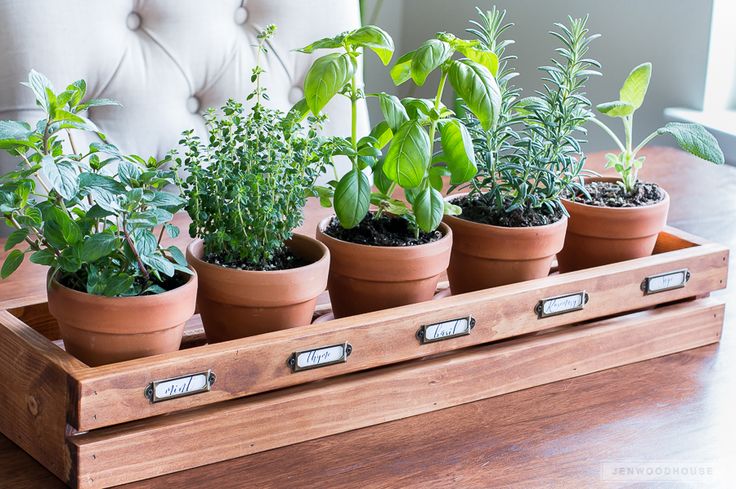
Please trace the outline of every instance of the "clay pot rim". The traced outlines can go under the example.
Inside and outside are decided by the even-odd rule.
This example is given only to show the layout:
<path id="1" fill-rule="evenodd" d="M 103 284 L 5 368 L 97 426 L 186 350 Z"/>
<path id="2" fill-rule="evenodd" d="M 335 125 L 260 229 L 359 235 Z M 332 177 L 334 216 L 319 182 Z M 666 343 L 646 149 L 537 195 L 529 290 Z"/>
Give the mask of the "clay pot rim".
<path id="1" fill-rule="evenodd" d="M 115 304 L 122 307 L 126 304 L 137 300 L 140 306 L 146 305 L 140 303 L 149 302 L 160 302 L 161 298 L 174 300 L 173 295 L 182 295 L 186 293 L 186 289 L 193 287 L 197 287 L 197 272 L 190 266 L 189 268 L 193 273 L 189 275 L 187 281 L 181 285 L 173 289 L 157 294 L 119 297 L 113 297 L 91 294 L 70 288 L 60 283 L 55 277 L 50 279 L 51 271 L 50 269 L 47 275 L 47 288 L 54 287 L 58 288 L 61 293 L 70 295 L 77 300 L 89 302 L 91 301 L 102 300 L 111 304 Z"/>
<path id="2" fill-rule="evenodd" d="M 664 195 L 662 199 L 656 203 L 642 206 L 630 207 L 621 207 L 599 206 L 587 204 L 579 201 L 574 201 L 568 198 L 561 198 L 562 201 L 587 209 L 608 210 L 615 212 L 626 213 L 630 213 L 641 212 L 645 210 L 650 210 L 655 209 L 669 204 L 670 198 L 669 193 L 661 186 L 657 184 L 660 190 Z M 617 182 L 621 179 L 617 176 L 603 175 L 596 177 L 591 177 L 585 180 L 591 182 Z"/>
<path id="3" fill-rule="evenodd" d="M 438 240 L 418 245 L 406 246 L 389 246 L 367 245 L 341 240 L 330 235 L 325 232 L 327 225 L 336 215 L 333 214 L 321 220 L 317 227 L 317 232 L 322 236 L 332 241 L 339 243 L 343 246 L 352 247 L 356 249 L 371 250 L 401 250 L 405 251 L 412 250 L 423 250 L 427 247 L 436 246 L 440 243 L 444 243 L 448 239 L 452 239 L 452 229 L 442 221 L 437 229 L 442 233 L 442 237 Z"/>
<path id="4" fill-rule="evenodd" d="M 326 245 L 311 237 L 298 233 L 294 233 L 291 239 L 304 241 L 320 249 L 322 253 L 321 257 L 317 260 L 309 264 L 284 270 L 249 270 L 235 269 L 213 264 L 205 261 L 196 255 L 193 251 L 194 246 L 203 243 L 203 239 L 198 238 L 189 243 L 186 250 L 187 256 L 196 261 L 198 265 L 217 273 L 229 273 L 248 274 L 253 276 L 264 275 L 271 277 L 282 275 L 286 276 L 303 272 L 313 268 L 315 270 L 322 267 L 325 261 L 329 261 L 329 250 Z M 204 250 L 204 245 L 201 249 Z"/>
<path id="5" fill-rule="evenodd" d="M 569 217 L 563 214 L 561 218 L 554 222 L 549 224 L 533 226 L 519 226 L 513 227 L 492 225 L 492 224 L 481 223 L 466 219 L 457 216 L 445 215 L 443 219 L 453 220 L 465 224 L 490 228 L 495 231 L 502 232 L 530 233 L 534 231 L 543 230 L 550 230 L 565 224 Z M 444 197 L 446 201 L 451 202 L 458 198 L 467 196 L 470 192 L 464 192 Z"/>

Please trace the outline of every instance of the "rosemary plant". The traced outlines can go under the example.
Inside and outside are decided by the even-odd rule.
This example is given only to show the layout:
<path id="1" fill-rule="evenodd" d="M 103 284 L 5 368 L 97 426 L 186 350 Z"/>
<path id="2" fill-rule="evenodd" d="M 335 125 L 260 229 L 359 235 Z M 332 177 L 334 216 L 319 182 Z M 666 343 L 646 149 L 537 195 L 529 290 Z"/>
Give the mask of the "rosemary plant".
<path id="1" fill-rule="evenodd" d="M 245 100 L 256 102 L 249 112 L 244 104 L 230 99 L 222 108 L 222 116 L 210 109 L 205 117 L 209 137 L 205 143 L 190 130 L 184 133 L 181 142 L 185 149 L 176 164 L 188 175 L 179 182 L 187 202 L 186 209 L 191 217 L 190 236 L 204 239 L 205 260 L 229 267 L 264 270 L 283 267 L 284 260 L 289 258 L 284 245 L 303 220 L 302 211 L 308 196 L 315 194 L 314 184 L 329 156 L 318 134 L 322 118 L 310 117 L 305 128 L 299 121 L 301 115 L 294 112 L 286 113 L 264 106 L 263 101 L 268 99 L 267 91 L 260 83 L 264 71 L 260 64 L 261 56 L 267 54 L 267 42 L 275 33 L 275 26 L 269 25 L 258 37 L 256 66 L 252 69 L 251 80 L 256 86 Z"/>
<path id="2" fill-rule="evenodd" d="M 590 43 L 599 36 L 588 34 L 587 19 L 569 19 L 569 25 L 555 24 L 559 30 L 550 33 L 563 44 L 556 49 L 560 59 L 551 59 L 551 65 L 542 66 L 544 86 L 535 96 L 519 99 L 519 91 L 508 82 L 516 75 L 509 65 L 514 58 L 503 54 L 511 43 L 501 37 L 511 25 L 503 22 L 505 12 L 494 9 L 481 15 L 481 21 L 474 23 L 473 33 L 490 48 L 494 47 L 503 60 L 499 80 L 502 97 L 502 108 L 497 127 L 492 131 L 481 129 L 472 116 L 465 118 L 472 134 L 477 158 L 482 163 L 471 187 L 470 199 L 481 199 L 493 214 L 499 216 L 514 213 L 518 215 L 541 214 L 547 216 L 543 221 L 547 222 L 566 212 L 560 201 L 561 195 L 569 191 L 584 191 L 577 178 L 583 168 L 585 160 L 577 133 L 586 134 L 585 123 L 593 117 L 589 100 L 585 97 L 584 88 L 590 76 L 600 74 L 594 69 L 600 66 L 598 62 L 587 57 Z"/>

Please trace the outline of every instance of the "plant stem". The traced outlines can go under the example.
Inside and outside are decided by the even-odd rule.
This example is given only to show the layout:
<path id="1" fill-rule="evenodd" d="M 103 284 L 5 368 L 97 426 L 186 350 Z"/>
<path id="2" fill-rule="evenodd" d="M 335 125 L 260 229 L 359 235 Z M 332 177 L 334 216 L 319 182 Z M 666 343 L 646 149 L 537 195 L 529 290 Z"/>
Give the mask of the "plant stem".
<path id="1" fill-rule="evenodd" d="M 353 149 L 355 153 L 352 157 L 353 167 L 354 171 L 358 169 L 357 160 L 357 101 L 356 76 L 354 73 L 351 82 L 351 141 Z"/>
<path id="2" fill-rule="evenodd" d="M 122 232 L 137 262 L 139 268 L 145 279 L 147 283 L 150 281 L 150 275 L 146 269 L 134 244 L 126 228 L 126 218 L 123 214 Z"/>
<path id="3" fill-rule="evenodd" d="M 446 70 L 443 69 L 442 72 L 434 102 L 434 110 L 439 111 L 442 95 L 448 74 Z M 433 119 L 431 123 L 429 132 L 430 148 L 430 166 L 431 164 L 431 158 L 433 151 L 434 145 L 434 141 L 437 123 L 437 120 Z"/>

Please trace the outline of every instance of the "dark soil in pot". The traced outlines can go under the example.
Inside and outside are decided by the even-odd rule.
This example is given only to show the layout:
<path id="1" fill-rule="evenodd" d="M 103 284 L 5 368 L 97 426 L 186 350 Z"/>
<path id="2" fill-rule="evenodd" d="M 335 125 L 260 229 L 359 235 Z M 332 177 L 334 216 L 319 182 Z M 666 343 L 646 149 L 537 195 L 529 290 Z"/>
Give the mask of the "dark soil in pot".
<path id="1" fill-rule="evenodd" d="M 260 271 L 268 271 L 287 270 L 309 265 L 311 262 L 303 257 L 298 256 L 286 247 L 284 247 L 275 254 L 273 258 L 264 263 L 259 263 L 255 264 L 245 261 L 237 261 L 229 260 L 225 257 L 212 253 L 203 257 L 203 260 L 211 264 L 233 269 L 241 270 Z"/>
<path id="2" fill-rule="evenodd" d="M 418 238 L 410 228 L 407 221 L 400 217 L 384 215 L 376 219 L 373 213 L 369 213 L 358 226 L 351 229 L 342 228 L 337 218 L 333 217 L 323 232 L 328 235 L 339 240 L 362 245 L 400 247 L 420 245 L 437 241 L 442 238 L 442 233 L 435 231 L 430 233 L 420 232 Z"/>
<path id="3" fill-rule="evenodd" d="M 465 196 L 452 200 L 453 204 L 457 205 L 462 208 L 462 213 L 459 217 L 476 223 L 507 227 L 522 227 L 539 226 L 551 224 L 560 220 L 564 216 L 560 210 L 550 211 L 547 209 L 519 209 L 509 213 L 500 211 L 487 199 L 482 196 L 473 197 Z"/>
<path id="4" fill-rule="evenodd" d="M 623 187 L 617 183 L 608 181 L 599 181 L 587 183 L 585 187 L 590 195 L 590 198 L 580 195 L 575 198 L 575 202 L 581 202 L 588 205 L 604 207 L 624 208 L 648 206 L 661 202 L 664 198 L 664 194 L 658 185 L 654 183 L 649 183 L 637 182 L 632 192 L 628 194 Z"/>

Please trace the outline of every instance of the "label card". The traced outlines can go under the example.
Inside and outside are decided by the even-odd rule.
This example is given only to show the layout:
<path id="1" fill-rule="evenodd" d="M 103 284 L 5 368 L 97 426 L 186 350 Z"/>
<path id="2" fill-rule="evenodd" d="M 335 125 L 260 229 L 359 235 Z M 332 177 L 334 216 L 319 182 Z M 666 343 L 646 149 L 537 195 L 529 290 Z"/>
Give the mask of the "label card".
<path id="1" fill-rule="evenodd" d="M 340 344 L 313 349 L 294 352 L 290 356 L 287 363 L 294 373 L 295 372 L 346 362 L 348 357 L 352 352 L 352 347 L 348 342 Z"/>
<path id="2" fill-rule="evenodd" d="M 416 334 L 421 344 L 425 344 L 455 338 L 461 336 L 469 335 L 472 329 L 475 325 L 475 319 L 470 316 L 466 317 L 427 325 L 422 325 Z"/>
<path id="3" fill-rule="evenodd" d="M 648 295 L 680 288 L 684 287 L 689 280 L 691 275 L 687 269 L 683 269 L 674 271 L 651 276 L 647 277 L 642 281 L 641 288 L 645 295 Z"/>
<path id="4" fill-rule="evenodd" d="M 589 299 L 589 295 L 585 291 L 581 291 L 571 294 L 567 294 L 540 300 L 536 306 L 535 311 L 539 319 L 571 312 L 582 310 Z"/>
<path id="5" fill-rule="evenodd" d="M 153 403 L 174 399 L 187 396 L 209 391 L 216 378 L 214 373 L 209 370 L 207 371 L 170 379 L 155 381 L 148 385 L 145 391 L 145 396 Z"/>

